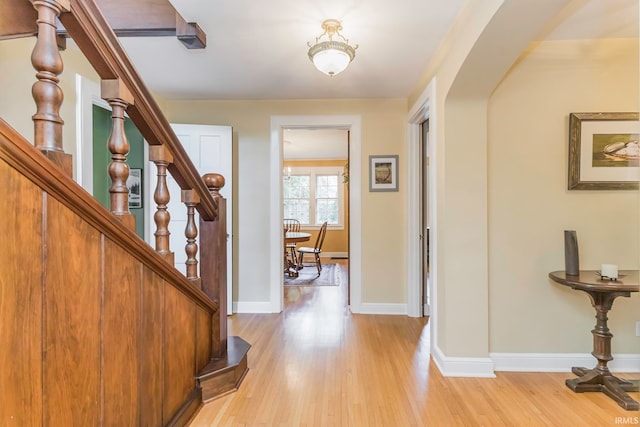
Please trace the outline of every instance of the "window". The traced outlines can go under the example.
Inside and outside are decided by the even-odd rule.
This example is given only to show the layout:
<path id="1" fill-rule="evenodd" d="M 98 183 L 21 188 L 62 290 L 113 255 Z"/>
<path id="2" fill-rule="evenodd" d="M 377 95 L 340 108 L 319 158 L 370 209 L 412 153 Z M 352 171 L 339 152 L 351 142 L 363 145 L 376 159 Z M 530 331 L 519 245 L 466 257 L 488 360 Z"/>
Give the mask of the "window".
<path id="1" fill-rule="evenodd" d="M 338 175 L 315 175 L 315 181 L 316 185 L 315 198 L 316 203 L 315 208 L 316 215 L 315 216 L 317 225 L 326 222 L 331 225 L 338 225 L 338 217 L 339 213 L 338 202 Z"/>
<path id="2" fill-rule="evenodd" d="M 294 218 L 299 220 L 301 224 L 310 224 L 310 198 L 311 188 L 309 175 L 293 175 L 284 179 L 283 193 L 284 203 L 284 218 Z"/>
<path id="3" fill-rule="evenodd" d="M 299 220 L 301 225 L 311 227 L 320 226 L 325 220 L 330 228 L 343 228 L 343 208 L 344 188 L 341 178 L 343 170 L 337 167 L 311 167 L 309 168 L 291 168 L 291 176 L 283 176 L 284 218 L 294 218 Z"/>

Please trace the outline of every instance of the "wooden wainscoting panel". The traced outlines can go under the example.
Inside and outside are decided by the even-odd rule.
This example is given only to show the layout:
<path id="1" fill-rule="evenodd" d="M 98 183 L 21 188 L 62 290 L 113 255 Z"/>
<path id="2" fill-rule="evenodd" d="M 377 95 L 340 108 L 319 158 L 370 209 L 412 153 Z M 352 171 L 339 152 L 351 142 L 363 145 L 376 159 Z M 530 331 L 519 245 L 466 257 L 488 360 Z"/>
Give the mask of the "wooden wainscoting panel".
<path id="1" fill-rule="evenodd" d="M 174 416 L 186 401 L 195 388 L 195 353 L 196 349 L 195 340 L 195 305 L 173 286 L 165 285 L 165 346 L 164 375 L 165 379 L 164 390 L 164 421 L 166 422 Z"/>
<path id="2" fill-rule="evenodd" d="M 101 240 L 100 233 L 67 208 L 51 197 L 46 197 L 46 220 L 44 234 L 46 249 L 45 257 L 44 340 L 44 413 L 45 425 L 56 426 L 69 426 L 73 425 L 92 426 L 101 425 L 100 390 L 100 339 L 101 261 Z"/>
<path id="3" fill-rule="evenodd" d="M 211 355 L 212 331 L 212 318 L 211 314 L 199 307 L 196 310 L 196 343 L 197 349 L 196 358 L 196 373 L 199 373 L 209 362 Z"/>
<path id="4" fill-rule="evenodd" d="M 104 425 L 111 426 L 132 426 L 138 424 L 140 393 L 138 381 L 138 331 L 139 327 L 142 275 L 142 264 L 110 240 L 105 239 L 104 250 L 104 273 L 103 328 L 102 363 L 103 367 Z"/>
<path id="5" fill-rule="evenodd" d="M 0 425 L 33 426 L 42 426 L 42 353 L 41 349 L 42 325 L 42 191 L 2 161 L 0 161 L 0 188 L 11 189 L 3 194 L 3 212 L 0 224 L 0 234 L 2 241 L 0 245 L 0 399 Z"/>
<path id="6" fill-rule="evenodd" d="M 140 346 L 139 359 L 140 370 L 139 385 L 141 397 L 140 426 L 157 426 L 166 424 L 163 420 L 164 368 L 164 313 L 163 315 L 165 285 L 163 280 L 149 268 L 145 267 L 143 275 L 142 300 L 142 310 L 139 346 Z"/>

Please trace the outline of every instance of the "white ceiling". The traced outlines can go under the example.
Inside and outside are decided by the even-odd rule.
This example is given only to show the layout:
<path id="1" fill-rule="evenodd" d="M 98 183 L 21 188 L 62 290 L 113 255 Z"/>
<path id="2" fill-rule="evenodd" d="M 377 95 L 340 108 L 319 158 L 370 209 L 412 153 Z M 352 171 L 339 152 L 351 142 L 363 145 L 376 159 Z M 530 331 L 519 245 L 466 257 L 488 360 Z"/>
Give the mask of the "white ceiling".
<path id="1" fill-rule="evenodd" d="M 416 85 L 431 56 L 467 0 L 267 0 L 170 0 L 186 20 L 197 22 L 207 35 L 207 48 L 197 50 L 186 49 L 175 37 L 121 38 L 122 43 L 150 89 L 161 96 L 171 99 L 295 99 L 328 98 L 406 98 Z M 638 0 L 574 0 L 540 37 L 548 39 L 563 39 L 638 36 Z M 307 55 L 308 46 L 321 32 L 320 23 L 327 18 L 338 18 L 343 24 L 343 35 L 359 46 L 353 63 L 343 73 L 330 78 L 316 70 Z"/>
<path id="2" fill-rule="evenodd" d="M 326 98 L 406 98 L 415 87 L 430 58 L 467 0 L 267 0 L 169 0 L 186 20 L 197 22 L 207 35 L 207 48 L 199 50 L 188 50 L 174 37 L 138 38 L 121 38 L 122 43 L 144 80 L 152 91 L 168 99 L 303 99 Z M 638 37 L 639 0 L 574 0 L 548 26 L 538 38 L 546 40 Z M 320 23 L 328 17 L 342 21 L 344 35 L 352 45 L 359 45 L 353 62 L 343 73 L 330 78 L 316 70 L 307 55 L 308 43 L 321 33 Z M 285 137 L 285 158 L 342 158 L 346 145 L 342 136 L 331 134 L 332 130 L 298 130 Z M 323 139 L 323 144 L 308 142 Z"/>
<path id="3" fill-rule="evenodd" d="M 348 158 L 348 130 L 338 129 L 285 129 L 283 132 L 283 158 L 287 160 L 312 159 L 334 160 L 339 159 L 343 160 Z"/>
<path id="4" fill-rule="evenodd" d="M 431 56 L 466 0 L 267 0 L 170 0 L 185 19 L 199 24 L 207 35 L 207 48 L 199 50 L 188 50 L 174 37 L 138 38 L 121 38 L 122 43 L 150 89 L 164 97 L 173 99 L 284 99 L 321 98 L 385 98 L 408 97 Z M 353 62 L 346 71 L 334 77 L 329 77 L 316 70 L 307 55 L 309 41 L 313 42 L 322 32 L 321 24 L 327 17 L 342 21 L 342 32 L 352 45 L 359 45 Z"/>
<path id="5" fill-rule="evenodd" d="M 639 0 L 574 0 L 555 21 L 550 23 L 550 27 L 544 37 L 548 40 L 591 39 L 610 38 L 637 38 L 639 34 Z"/>

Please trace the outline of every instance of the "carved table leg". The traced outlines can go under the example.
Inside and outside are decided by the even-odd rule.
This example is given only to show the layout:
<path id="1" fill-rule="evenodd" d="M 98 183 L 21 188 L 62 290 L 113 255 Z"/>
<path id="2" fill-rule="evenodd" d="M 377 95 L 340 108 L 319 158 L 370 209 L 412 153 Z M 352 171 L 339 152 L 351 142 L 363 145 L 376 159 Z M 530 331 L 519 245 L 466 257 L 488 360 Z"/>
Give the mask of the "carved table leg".
<path id="1" fill-rule="evenodd" d="M 566 385 L 575 392 L 602 392 L 618 403 L 623 408 L 627 410 L 640 410 L 640 404 L 628 396 L 626 392 L 635 392 L 639 390 L 637 381 L 629 381 L 618 378 L 608 373 L 600 373 L 596 368 L 592 369 L 573 367 L 572 372 L 580 377 L 579 378 L 566 380 Z"/>
<path id="2" fill-rule="evenodd" d="M 626 392 L 631 391 L 639 391 L 638 386 L 628 381 L 620 379 L 611 375 L 610 377 L 603 377 L 603 383 L 604 387 L 602 391 L 608 396 L 614 400 L 623 408 L 627 410 L 640 410 L 640 404 L 629 396 Z"/>
<path id="3" fill-rule="evenodd" d="M 602 293 L 604 292 L 587 292 L 590 296 L 596 312 L 597 323 L 592 332 L 594 340 L 594 348 L 592 355 L 597 359 L 598 363 L 592 370 L 582 367 L 573 367 L 572 372 L 580 378 L 566 380 L 566 385 L 575 392 L 602 392 L 618 403 L 623 408 L 627 410 L 640 410 L 640 404 L 629 396 L 626 392 L 639 391 L 638 381 L 628 381 L 612 376 L 606 364 L 613 359 L 611 352 L 611 340 L 613 336 L 607 326 L 607 314 L 611 307 L 615 298 L 622 294 L 614 292 Z"/>

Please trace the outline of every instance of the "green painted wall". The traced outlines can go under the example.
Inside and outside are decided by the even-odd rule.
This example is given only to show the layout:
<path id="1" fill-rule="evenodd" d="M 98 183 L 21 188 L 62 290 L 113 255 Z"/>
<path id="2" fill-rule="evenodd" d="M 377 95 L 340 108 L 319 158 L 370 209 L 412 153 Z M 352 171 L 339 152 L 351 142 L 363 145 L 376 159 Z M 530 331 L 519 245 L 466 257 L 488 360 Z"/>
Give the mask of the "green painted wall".
<path id="1" fill-rule="evenodd" d="M 108 167 L 111 155 L 107 147 L 107 143 L 111 130 L 111 112 L 101 107 L 93 105 L 93 194 L 96 199 L 108 209 L 109 207 L 109 187 L 111 183 L 108 173 Z M 127 157 L 127 163 L 131 169 L 138 168 L 143 170 L 144 164 L 144 139 L 131 120 L 128 118 L 125 119 L 125 132 L 130 145 L 130 151 Z M 144 239 L 144 203 L 142 208 L 129 209 L 136 219 L 136 233 Z"/>

